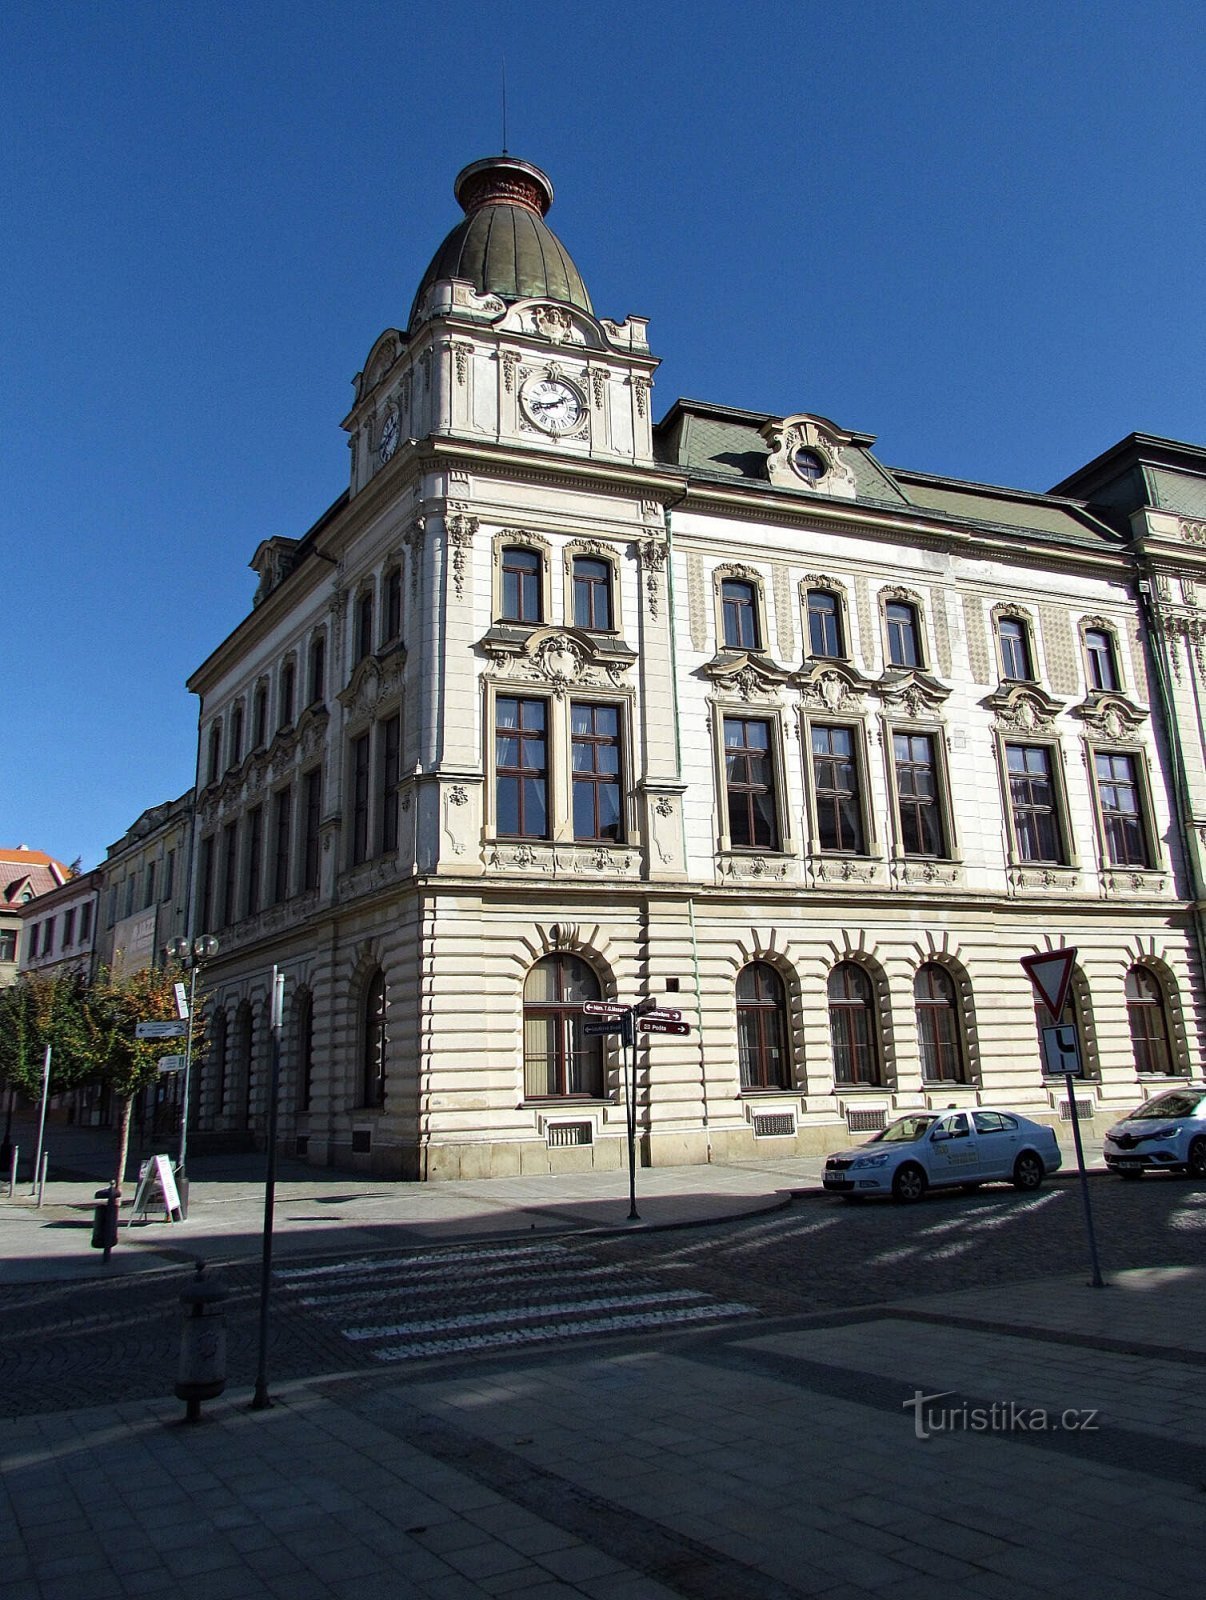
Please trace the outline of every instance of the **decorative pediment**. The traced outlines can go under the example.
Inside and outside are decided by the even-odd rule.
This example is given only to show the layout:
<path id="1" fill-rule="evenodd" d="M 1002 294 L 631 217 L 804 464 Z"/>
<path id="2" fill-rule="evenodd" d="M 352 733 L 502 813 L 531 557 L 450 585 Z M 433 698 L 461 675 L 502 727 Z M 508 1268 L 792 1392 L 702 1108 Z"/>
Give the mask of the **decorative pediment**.
<path id="1" fill-rule="evenodd" d="M 950 695 L 950 688 L 932 675 L 920 669 L 890 669 L 880 678 L 875 686 L 885 705 L 892 709 L 903 709 L 909 716 L 918 717 L 935 713 Z"/>
<path id="2" fill-rule="evenodd" d="M 723 651 L 702 667 L 700 671 L 720 689 L 744 700 L 761 699 L 777 699 L 782 686 L 789 681 L 789 674 L 764 655 L 745 651 Z"/>
<path id="3" fill-rule="evenodd" d="M 403 647 L 399 646 L 382 656 L 368 655 L 357 664 L 348 683 L 337 697 L 347 712 L 349 724 L 371 719 L 380 705 L 401 690 L 406 653 Z"/>
<path id="4" fill-rule="evenodd" d="M 496 680 L 538 684 L 551 688 L 558 697 L 575 688 L 621 688 L 637 654 L 620 640 L 593 635 L 582 630 L 545 627 L 528 630 L 496 624 L 479 643 L 494 664 Z"/>
<path id="5" fill-rule="evenodd" d="M 828 712 L 860 712 L 864 709 L 866 693 L 875 687 L 873 680 L 864 678 L 851 666 L 844 662 L 827 659 L 809 662 L 803 669 L 792 675 L 791 681 L 799 690 L 802 704 L 807 708 Z"/>
<path id="6" fill-rule="evenodd" d="M 580 309 L 566 304 L 534 299 L 514 303 L 498 322 L 499 330 L 544 340 L 551 344 L 599 350 L 607 348 L 610 343 L 596 319 Z"/>
<path id="7" fill-rule="evenodd" d="M 1051 731 L 1057 716 L 1064 708 L 1064 704 L 1050 696 L 1039 685 L 1011 683 L 1002 685 L 980 703 L 994 713 L 997 730 L 1008 733 L 1038 733 Z"/>
<path id="8" fill-rule="evenodd" d="M 854 436 L 838 428 L 825 418 L 809 414 L 796 414 L 785 418 L 769 420 L 760 431 L 770 450 L 767 465 L 768 480 L 775 485 L 827 496 L 854 499 L 857 493 L 856 481 L 846 451 L 854 445 Z"/>
<path id="9" fill-rule="evenodd" d="M 382 333 L 373 345 L 362 371 L 355 380 L 357 404 L 370 394 L 392 369 L 401 355 L 405 344 L 405 338 L 398 330 L 391 328 Z"/>
<path id="10" fill-rule="evenodd" d="M 1093 691 L 1082 703 L 1072 708 L 1073 714 L 1081 718 L 1094 733 L 1114 741 L 1134 738 L 1141 724 L 1150 714 L 1117 691 Z"/>
<path id="11" fill-rule="evenodd" d="M 259 582 L 252 604 L 257 608 L 294 569 L 299 540 L 277 536 L 263 541 L 258 546 L 249 565 L 258 574 Z"/>

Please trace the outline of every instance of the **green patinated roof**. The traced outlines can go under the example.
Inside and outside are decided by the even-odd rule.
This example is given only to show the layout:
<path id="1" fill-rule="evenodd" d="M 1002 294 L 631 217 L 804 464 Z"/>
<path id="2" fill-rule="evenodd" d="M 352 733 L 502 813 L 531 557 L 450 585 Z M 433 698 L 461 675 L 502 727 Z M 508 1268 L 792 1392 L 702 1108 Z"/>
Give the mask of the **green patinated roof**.
<path id="1" fill-rule="evenodd" d="M 1151 504 L 1158 509 L 1195 518 L 1206 518 L 1206 478 L 1178 472 L 1160 467 L 1148 466 L 1145 471 L 1150 487 Z"/>
<path id="2" fill-rule="evenodd" d="M 435 282 L 453 278 L 469 280 L 479 293 L 492 293 L 509 302 L 530 297 L 553 299 L 592 313 L 591 299 L 571 257 L 543 219 L 552 198 L 552 185 L 539 169 L 513 158 L 499 157 L 472 164 L 457 177 L 456 194 L 468 213 L 439 246 L 420 283 L 411 311 L 410 326 L 425 292 Z"/>
<path id="3" fill-rule="evenodd" d="M 1110 532 L 1075 505 L 1040 497 L 1027 497 L 987 486 L 915 475 L 897 468 L 898 480 L 913 505 L 942 515 L 994 526 L 1048 534 L 1094 543 L 1111 538 Z"/>

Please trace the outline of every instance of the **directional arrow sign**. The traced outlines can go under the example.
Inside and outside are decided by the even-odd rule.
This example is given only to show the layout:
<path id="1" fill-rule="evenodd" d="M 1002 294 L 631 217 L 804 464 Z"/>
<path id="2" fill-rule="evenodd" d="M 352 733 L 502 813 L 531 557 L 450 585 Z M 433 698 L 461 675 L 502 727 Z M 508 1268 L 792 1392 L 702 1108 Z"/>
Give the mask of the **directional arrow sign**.
<path id="1" fill-rule="evenodd" d="M 183 1071 L 185 1066 L 185 1056 L 181 1054 L 174 1054 L 159 1058 L 158 1065 L 158 1072 L 163 1074 Z"/>
<path id="2" fill-rule="evenodd" d="M 1054 1020 L 1058 1022 L 1066 1002 L 1077 953 L 1076 947 L 1067 947 L 1056 951 L 1041 952 L 1020 958 L 1023 967 Z"/>
<path id="3" fill-rule="evenodd" d="M 650 1020 L 673 1021 L 681 1021 L 682 1013 L 680 1009 L 658 1007 L 641 1012 L 640 1016 Z"/>
<path id="4" fill-rule="evenodd" d="M 613 1017 L 621 1017 L 626 1014 L 629 1008 L 621 1004 L 609 1002 L 588 1001 L 582 1003 L 582 1011 L 588 1014 Z"/>
<path id="5" fill-rule="evenodd" d="M 135 1034 L 136 1039 L 163 1039 L 184 1037 L 187 1031 L 185 1023 L 181 1021 L 144 1021 L 136 1023 Z"/>
<path id="6" fill-rule="evenodd" d="M 622 1032 L 624 1027 L 624 1018 L 617 1017 L 583 1023 L 581 1031 L 584 1036 L 597 1036 Z"/>
<path id="7" fill-rule="evenodd" d="M 668 1021 L 645 1017 L 640 1017 L 638 1024 L 639 1031 L 650 1033 L 656 1033 L 680 1035 L 688 1035 L 691 1030 L 689 1025 L 680 1021 Z"/>

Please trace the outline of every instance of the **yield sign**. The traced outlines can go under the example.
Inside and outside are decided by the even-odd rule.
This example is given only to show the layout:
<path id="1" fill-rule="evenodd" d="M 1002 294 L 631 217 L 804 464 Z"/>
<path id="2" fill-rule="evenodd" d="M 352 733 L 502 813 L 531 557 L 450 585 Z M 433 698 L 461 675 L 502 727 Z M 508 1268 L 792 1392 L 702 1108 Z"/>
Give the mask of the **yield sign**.
<path id="1" fill-rule="evenodd" d="M 1068 947 L 1055 951 L 1042 952 L 1022 957 L 1021 963 L 1036 990 L 1054 1020 L 1058 1021 L 1066 1002 L 1077 951 L 1076 947 Z"/>

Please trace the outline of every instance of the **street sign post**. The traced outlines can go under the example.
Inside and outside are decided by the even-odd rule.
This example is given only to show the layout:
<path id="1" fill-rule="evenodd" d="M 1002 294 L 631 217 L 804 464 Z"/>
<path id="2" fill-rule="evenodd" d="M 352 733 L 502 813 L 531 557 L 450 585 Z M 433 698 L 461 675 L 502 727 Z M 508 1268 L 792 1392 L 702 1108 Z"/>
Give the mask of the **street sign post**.
<path id="1" fill-rule="evenodd" d="M 188 996 L 188 992 L 184 983 L 179 981 L 174 983 L 173 987 L 178 1018 L 186 1022 L 190 1015 Z"/>
<path id="2" fill-rule="evenodd" d="M 598 1016 L 621 1017 L 627 1014 L 631 1008 L 622 1004 L 609 1002 L 587 1001 L 582 1003 L 581 1009 L 585 1014 Z"/>
<path id="3" fill-rule="evenodd" d="M 624 1033 L 626 1019 L 622 1017 L 611 1017 L 604 1019 L 589 1021 L 582 1025 L 582 1034 L 589 1037 L 607 1035 L 615 1033 Z"/>
<path id="4" fill-rule="evenodd" d="M 691 1030 L 689 1025 L 680 1021 L 670 1020 L 663 1020 L 647 1015 L 639 1018 L 637 1026 L 642 1033 L 651 1033 L 681 1035 L 688 1035 Z"/>
<path id="5" fill-rule="evenodd" d="M 1085 1165 L 1074 1079 L 1082 1074 L 1081 1060 L 1076 1026 L 1060 1023 L 1070 990 L 1077 952 L 1076 946 L 1022 956 L 1021 964 L 1052 1019 L 1053 1026 L 1040 1030 L 1045 1070 L 1064 1075 L 1080 1181 L 1084 1216 L 1092 1268 L 1091 1287 L 1105 1287 L 1100 1268 Z"/>
<path id="6" fill-rule="evenodd" d="M 139 1040 L 171 1039 L 184 1037 L 187 1031 L 186 1023 L 180 1021 L 140 1021 L 135 1026 L 135 1038 Z"/>
<path id="7" fill-rule="evenodd" d="M 658 1007 L 645 1010 L 638 1013 L 641 1018 L 650 1020 L 681 1021 L 682 1017 L 681 1010 L 663 1007 Z"/>
<path id="8" fill-rule="evenodd" d="M 165 1074 L 184 1071 L 186 1057 L 182 1054 L 173 1054 L 160 1057 L 158 1063 L 158 1073 Z"/>

